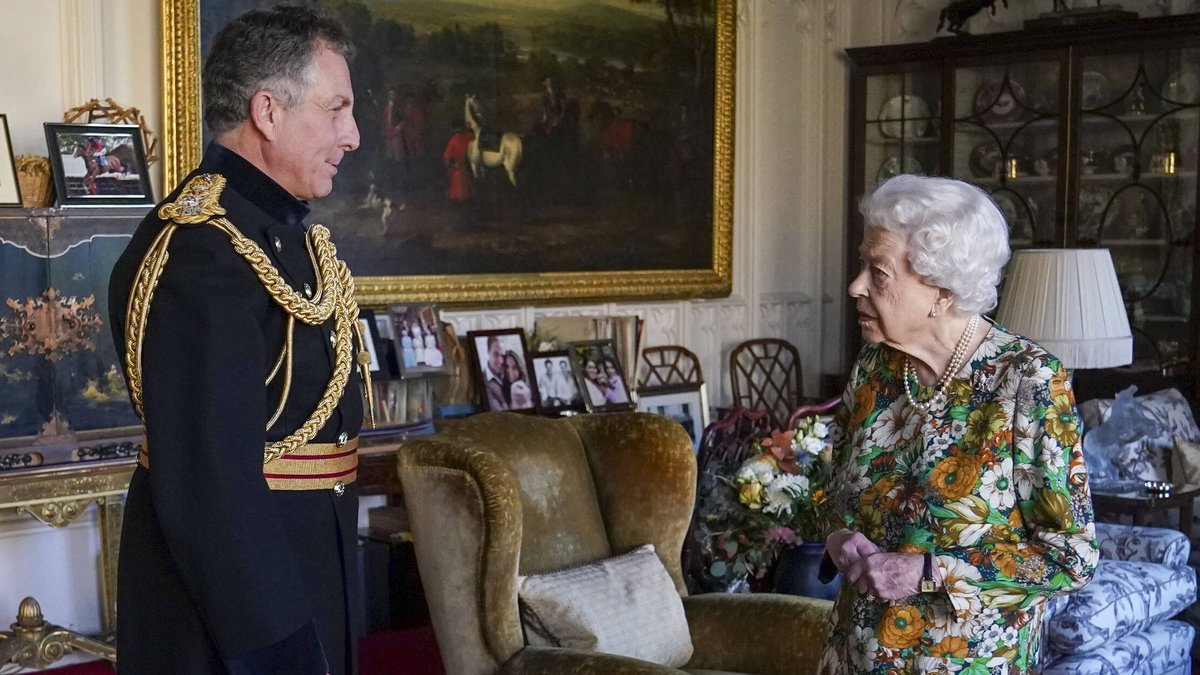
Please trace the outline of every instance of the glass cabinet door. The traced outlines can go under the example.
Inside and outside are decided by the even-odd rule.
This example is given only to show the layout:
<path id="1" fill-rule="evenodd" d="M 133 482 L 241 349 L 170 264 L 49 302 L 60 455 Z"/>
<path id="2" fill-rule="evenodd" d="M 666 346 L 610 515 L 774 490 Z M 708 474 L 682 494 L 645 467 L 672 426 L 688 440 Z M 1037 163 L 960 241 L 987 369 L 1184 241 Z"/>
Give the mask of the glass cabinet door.
<path id="1" fill-rule="evenodd" d="M 974 183 L 990 193 L 1004 213 L 1010 229 L 1010 242 L 1013 248 L 1052 244 L 1058 240 L 1061 173 L 1058 157 L 1063 117 L 1060 92 L 1060 63 L 1057 59 L 1026 62 L 962 67 L 954 69 L 953 160 L 950 175 Z"/>
<path id="2" fill-rule="evenodd" d="M 1135 363 L 1168 368 L 1190 351 L 1188 325 L 1191 307 L 1197 189 L 1198 101 L 1200 97 L 1200 49 L 1176 49 L 1153 52 L 1097 55 L 1081 57 L 1076 97 L 1079 102 L 1077 211 L 1073 222 L 1075 246 L 1103 246 L 1111 251 L 1135 336 Z"/>
<path id="3" fill-rule="evenodd" d="M 940 74 L 938 70 L 930 69 L 909 72 L 874 75 L 866 77 L 866 126 L 862 184 L 867 190 L 886 179 L 901 173 L 940 174 Z"/>

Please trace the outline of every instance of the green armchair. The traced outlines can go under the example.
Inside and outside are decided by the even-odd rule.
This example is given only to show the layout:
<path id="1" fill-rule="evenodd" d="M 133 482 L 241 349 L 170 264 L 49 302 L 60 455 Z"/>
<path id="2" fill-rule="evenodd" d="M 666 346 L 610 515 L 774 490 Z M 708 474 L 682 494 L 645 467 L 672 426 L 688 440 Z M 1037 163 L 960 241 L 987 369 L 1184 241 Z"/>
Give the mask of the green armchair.
<path id="1" fill-rule="evenodd" d="M 772 594 L 705 594 L 687 597 L 679 559 L 695 498 L 696 466 L 691 441 L 678 424 L 657 415 L 634 413 L 584 415 L 555 420 L 511 413 L 484 413 L 456 423 L 434 436 L 406 442 L 399 451 L 399 471 L 410 519 L 418 565 L 448 675 L 634 673 L 747 673 L 781 675 L 815 671 L 823 648 L 831 605 L 828 601 Z M 551 571 L 616 555 L 652 543 L 682 597 L 695 652 L 683 671 L 615 655 L 525 646 L 517 603 L 518 575 Z"/>

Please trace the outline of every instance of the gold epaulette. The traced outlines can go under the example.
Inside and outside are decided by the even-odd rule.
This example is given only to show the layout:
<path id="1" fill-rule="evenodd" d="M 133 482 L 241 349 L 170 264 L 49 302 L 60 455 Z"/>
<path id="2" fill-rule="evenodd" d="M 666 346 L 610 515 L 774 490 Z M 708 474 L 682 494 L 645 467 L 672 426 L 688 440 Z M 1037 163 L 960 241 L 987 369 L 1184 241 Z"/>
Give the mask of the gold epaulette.
<path id="1" fill-rule="evenodd" d="M 226 184 L 226 178 L 220 174 L 204 173 L 191 178 L 174 201 L 160 207 L 158 214 L 161 219 L 173 222 L 178 225 L 194 225 L 206 222 L 212 218 L 223 215 L 227 212 L 219 203 L 220 196 Z"/>

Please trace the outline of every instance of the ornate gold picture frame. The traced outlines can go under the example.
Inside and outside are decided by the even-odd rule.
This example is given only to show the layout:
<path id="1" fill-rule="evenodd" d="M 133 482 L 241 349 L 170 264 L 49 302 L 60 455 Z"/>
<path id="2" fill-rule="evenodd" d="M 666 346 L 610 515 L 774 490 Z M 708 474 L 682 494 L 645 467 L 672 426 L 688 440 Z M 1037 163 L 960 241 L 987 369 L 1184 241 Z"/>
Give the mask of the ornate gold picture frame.
<path id="1" fill-rule="evenodd" d="M 314 220 L 331 225 L 341 252 L 355 272 L 360 302 L 369 305 L 421 301 L 458 304 L 562 302 L 727 296 L 732 289 L 732 265 L 735 0 L 687 3 L 698 11 L 666 14 L 660 3 L 600 0 L 612 22 L 596 26 L 596 15 L 575 17 L 510 0 L 494 0 L 469 7 L 475 22 L 458 20 L 449 12 L 466 11 L 462 2 L 431 3 L 435 10 L 415 17 L 397 0 L 363 0 L 353 34 L 388 41 L 361 46 L 353 69 L 362 146 L 353 154 L 362 165 L 340 174 L 333 195 L 314 203 Z M 200 70 L 204 39 L 253 1 L 230 3 L 211 0 L 163 0 L 164 189 L 169 191 L 198 164 L 203 146 Z M 451 145 L 456 134 L 478 131 L 479 143 L 487 143 L 489 124 L 524 143 L 523 160 L 488 168 L 487 152 L 475 155 L 461 143 L 457 178 Z"/>

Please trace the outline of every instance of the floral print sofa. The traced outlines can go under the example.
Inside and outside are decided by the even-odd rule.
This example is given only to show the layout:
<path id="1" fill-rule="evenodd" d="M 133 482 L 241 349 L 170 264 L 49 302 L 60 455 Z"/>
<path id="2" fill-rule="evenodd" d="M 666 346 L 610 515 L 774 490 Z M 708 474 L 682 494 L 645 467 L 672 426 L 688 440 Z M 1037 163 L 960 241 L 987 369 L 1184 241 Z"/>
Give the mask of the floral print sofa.
<path id="1" fill-rule="evenodd" d="M 1101 542 L 1101 559 L 1092 582 L 1078 593 L 1054 599 L 1047 611 L 1042 660 L 1045 675 L 1189 675 L 1192 671 L 1191 654 L 1200 617 L 1196 569 L 1188 566 L 1192 543 L 1186 535 L 1174 529 L 1097 523 L 1097 535 Z M 1120 439 L 1118 446 L 1107 449 L 1106 458 L 1111 458 L 1114 479 L 1127 481 L 1168 480 L 1169 453 L 1176 438 L 1200 442 L 1200 432 L 1187 399 L 1176 389 L 1166 389 L 1136 398 L 1132 389 L 1119 393 L 1115 399 L 1093 399 L 1078 405 L 1085 429 L 1084 453 L 1093 474 L 1095 445 L 1086 437 L 1104 424 L 1120 425 L 1120 434 L 1100 434 L 1095 438 Z"/>
<path id="2" fill-rule="evenodd" d="M 1076 593 L 1054 599 L 1046 613 L 1043 650 L 1044 675 L 1187 675 L 1191 673 L 1191 653 L 1195 630 L 1189 623 L 1172 618 L 1197 601 L 1197 571 L 1187 565 L 1191 547 L 1188 538 L 1177 530 L 1097 523 L 1097 535 L 1101 542 L 1101 560 L 1091 583 Z"/>

